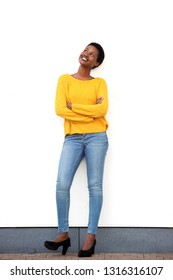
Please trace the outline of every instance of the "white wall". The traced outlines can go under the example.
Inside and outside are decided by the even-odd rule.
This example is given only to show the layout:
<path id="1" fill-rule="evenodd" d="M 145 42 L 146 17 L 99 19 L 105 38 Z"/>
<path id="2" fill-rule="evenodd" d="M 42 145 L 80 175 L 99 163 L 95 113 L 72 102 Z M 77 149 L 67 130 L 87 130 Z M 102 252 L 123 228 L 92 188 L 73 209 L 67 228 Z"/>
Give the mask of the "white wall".
<path id="1" fill-rule="evenodd" d="M 66 1 L 46 0 L 9 0 L 0 2 L 0 29 L 1 34 L 0 55 L 0 165 L 1 170 L 0 181 L 0 227 L 17 226 L 57 226 L 56 216 L 55 189 L 58 161 L 63 139 L 63 120 L 55 115 L 54 108 L 55 89 L 58 77 L 63 73 L 74 73 L 78 67 L 78 56 L 85 46 L 93 40 L 103 45 L 106 55 L 105 63 L 98 69 L 93 71 L 93 75 L 103 77 L 107 80 L 109 91 L 109 112 L 107 116 L 109 123 L 108 134 L 110 145 L 105 168 L 104 187 L 104 203 L 100 221 L 100 226 L 134 226 L 173 227 L 172 214 L 173 208 L 171 192 L 173 184 L 172 172 L 173 168 L 173 82 L 173 40 L 172 36 L 173 16 L 172 1 L 137 0 L 101 1 L 64 0 Z M 71 209 L 70 216 L 71 226 L 83 226 L 87 225 L 88 195 L 86 183 L 85 163 L 83 161 L 75 177 L 71 193 Z"/>

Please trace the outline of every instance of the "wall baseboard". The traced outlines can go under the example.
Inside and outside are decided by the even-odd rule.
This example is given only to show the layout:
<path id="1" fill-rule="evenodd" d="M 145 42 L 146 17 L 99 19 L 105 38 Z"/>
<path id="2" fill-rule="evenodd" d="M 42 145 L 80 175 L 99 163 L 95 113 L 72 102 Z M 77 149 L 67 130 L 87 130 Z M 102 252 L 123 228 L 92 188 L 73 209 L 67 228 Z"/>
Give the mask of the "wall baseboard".
<path id="1" fill-rule="evenodd" d="M 98 230 L 96 251 L 102 253 L 173 253 L 173 228 L 151 228 L 109 227 L 100 227 Z M 50 228 L 41 227 L 37 228 L 0 228 L 0 253 L 26 253 L 30 254 L 35 253 L 45 253 L 52 252 L 47 250 L 44 246 L 44 240 L 51 240 L 55 238 L 57 234 L 57 228 L 54 227 Z M 72 245 L 69 249 L 69 252 L 77 253 L 82 245 L 87 229 L 78 227 L 72 227 L 69 231 L 70 236 Z"/>

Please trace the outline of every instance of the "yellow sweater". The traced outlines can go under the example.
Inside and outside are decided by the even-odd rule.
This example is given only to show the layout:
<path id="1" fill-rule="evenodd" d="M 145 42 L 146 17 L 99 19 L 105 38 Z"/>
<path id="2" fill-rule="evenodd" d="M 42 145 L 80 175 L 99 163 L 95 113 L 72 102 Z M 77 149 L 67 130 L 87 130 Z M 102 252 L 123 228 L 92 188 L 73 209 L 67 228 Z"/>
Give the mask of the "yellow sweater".
<path id="1" fill-rule="evenodd" d="M 91 80 L 79 80 L 75 78 L 68 74 L 65 74 L 60 76 L 58 80 L 56 92 L 55 107 L 56 114 L 64 119 L 64 135 L 70 134 L 81 133 L 81 134 L 90 133 L 104 132 L 108 129 L 108 124 L 105 116 L 107 112 L 108 108 L 108 99 L 107 86 L 105 80 L 101 78 L 95 78 Z M 96 100 L 100 97 L 104 98 L 101 104 L 96 104 Z M 68 109 L 66 103 L 67 101 L 72 103 L 72 110 Z"/>

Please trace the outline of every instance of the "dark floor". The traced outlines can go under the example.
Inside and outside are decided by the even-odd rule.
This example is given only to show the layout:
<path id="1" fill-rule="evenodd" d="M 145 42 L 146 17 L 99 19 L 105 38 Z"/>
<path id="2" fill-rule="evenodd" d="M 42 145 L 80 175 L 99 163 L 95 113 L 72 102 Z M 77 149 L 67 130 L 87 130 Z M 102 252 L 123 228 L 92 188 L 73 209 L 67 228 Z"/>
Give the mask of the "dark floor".
<path id="1" fill-rule="evenodd" d="M 148 253 L 99 253 L 95 253 L 92 257 L 88 258 L 84 258 L 86 259 L 95 260 L 173 260 L 173 253 L 152 253 L 154 254 Z M 58 253 L 37 253 L 35 254 L 0 254 L 0 260 L 54 260 L 58 259 L 63 260 L 77 260 L 81 258 L 78 258 L 77 254 L 71 253 L 69 253 L 64 256 Z"/>

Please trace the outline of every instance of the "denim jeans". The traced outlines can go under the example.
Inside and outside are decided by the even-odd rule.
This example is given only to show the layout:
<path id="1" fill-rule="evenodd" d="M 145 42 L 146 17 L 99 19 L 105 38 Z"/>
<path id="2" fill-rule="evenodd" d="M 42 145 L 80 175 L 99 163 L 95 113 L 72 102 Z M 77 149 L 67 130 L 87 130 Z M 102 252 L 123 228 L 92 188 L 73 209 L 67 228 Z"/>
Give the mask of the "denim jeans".
<path id="1" fill-rule="evenodd" d="M 96 234 L 103 200 L 102 187 L 104 168 L 105 157 L 107 152 L 108 146 L 108 140 L 106 132 L 102 132 L 98 133 L 76 134 L 66 136 L 64 141 L 59 163 L 58 174 L 57 178 L 56 191 L 57 214 L 58 216 L 58 232 L 67 232 L 69 229 L 69 218 L 70 196 L 70 190 L 73 180 L 76 171 L 81 161 L 85 157 L 87 169 L 87 176 L 89 195 L 89 206 L 88 229 L 88 233 Z"/>

